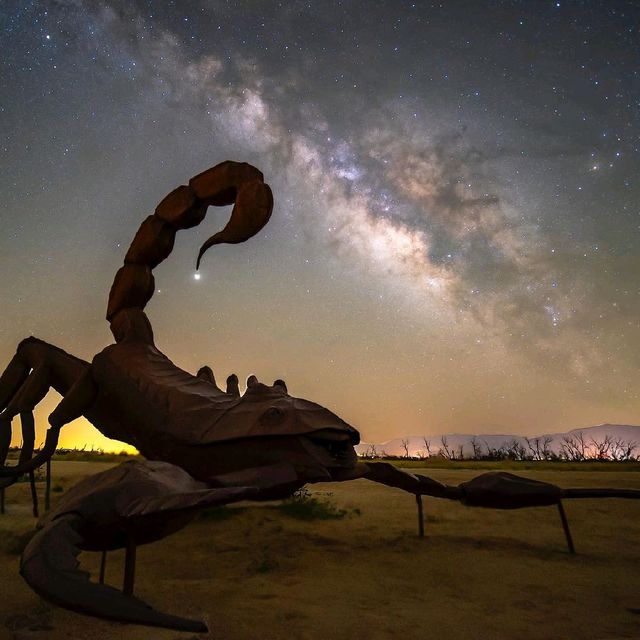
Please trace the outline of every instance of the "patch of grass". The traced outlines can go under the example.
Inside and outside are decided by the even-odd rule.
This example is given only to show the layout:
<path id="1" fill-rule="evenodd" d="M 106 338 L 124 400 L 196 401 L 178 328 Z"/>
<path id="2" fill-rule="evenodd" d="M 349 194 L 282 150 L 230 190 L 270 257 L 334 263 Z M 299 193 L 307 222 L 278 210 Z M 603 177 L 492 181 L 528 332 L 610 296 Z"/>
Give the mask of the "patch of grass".
<path id="1" fill-rule="evenodd" d="M 63 486 L 58 484 L 54 486 L 53 486 L 51 490 L 54 493 L 62 493 L 64 490 Z"/>
<path id="2" fill-rule="evenodd" d="M 276 509 L 285 515 L 300 520 L 325 520 L 342 519 L 348 514 L 347 510 L 338 508 L 329 499 L 320 499 L 313 497 L 306 488 L 302 488 L 294 493 L 291 497 L 283 501 Z"/>

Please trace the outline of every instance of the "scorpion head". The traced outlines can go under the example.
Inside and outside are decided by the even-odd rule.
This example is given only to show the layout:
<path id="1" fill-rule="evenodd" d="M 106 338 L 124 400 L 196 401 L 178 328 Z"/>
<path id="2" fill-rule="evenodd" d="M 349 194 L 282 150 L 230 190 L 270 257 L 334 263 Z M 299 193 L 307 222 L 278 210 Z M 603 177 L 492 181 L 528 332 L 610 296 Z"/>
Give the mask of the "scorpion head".
<path id="1" fill-rule="evenodd" d="M 279 460 L 293 461 L 300 479 L 308 482 L 336 478 L 356 465 L 354 445 L 360 442 L 359 432 L 329 410 L 316 403 L 289 395 L 286 384 L 281 380 L 276 380 L 271 387 L 260 382 L 252 375 L 248 380 L 246 393 L 237 399 L 232 409 L 216 421 L 216 430 L 232 439 L 242 439 L 245 443 L 243 449 L 246 456 L 251 448 L 250 441 L 263 456 L 267 450 L 272 462 Z"/>

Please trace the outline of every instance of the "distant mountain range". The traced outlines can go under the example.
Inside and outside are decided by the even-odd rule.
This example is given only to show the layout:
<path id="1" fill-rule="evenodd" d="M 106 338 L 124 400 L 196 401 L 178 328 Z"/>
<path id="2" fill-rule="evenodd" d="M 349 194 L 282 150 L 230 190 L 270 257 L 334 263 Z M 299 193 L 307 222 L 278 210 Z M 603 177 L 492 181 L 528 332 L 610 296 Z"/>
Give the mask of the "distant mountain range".
<path id="1" fill-rule="evenodd" d="M 539 436 L 525 436 L 510 434 L 462 434 L 456 433 L 420 436 L 408 436 L 404 438 L 397 438 L 381 443 L 371 443 L 363 442 L 355 447 L 359 455 L 371 454 L 374 447 L 376 455 L 406 456 L 405 443 L 410 457 L 428 457 L 428 455 L 437 455 L 445 448 L 454 453 L 457 458 L 462 451 L 463 457 L 470 458 L 474 456 L 474 445 L 481 455 L 486 455 L 490 449 L 519 446 L 524 447 L 528 453 L 532 453 L 531 448 L 546 446 L 549 451 L 558 454 L 567 446 L 567 440 L 577 445 L 586 447 L 588 456 L 593 458 L 599 443 L 601 447 L 606 438 L 613 443 L 636 444 L 635 455 L 640 454 L 640 426 L 609 424 L 602 424 L 594 426 L 574 429 L 565 432 L 544 434 Z"/>

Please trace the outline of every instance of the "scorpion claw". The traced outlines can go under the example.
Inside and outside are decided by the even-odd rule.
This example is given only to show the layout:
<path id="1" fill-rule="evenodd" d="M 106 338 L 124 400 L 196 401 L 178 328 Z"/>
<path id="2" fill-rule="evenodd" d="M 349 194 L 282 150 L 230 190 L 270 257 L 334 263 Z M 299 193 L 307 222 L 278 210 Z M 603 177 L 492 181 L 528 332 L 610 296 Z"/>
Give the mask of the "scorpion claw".
<path id="1" fill-rule="evenodd" d="M 28 544 L 23 554 L 20 569 L 21 574 L 34 591 L 47 600 L 77 612 L 106 619 L 191 632 L 204 632 L 208 630 L 203 622 L 160 612 L 138 598 L 127 595 L 108 585 L 90 582 L 88 573 L 79 569 L 78 557 L 80 553 L 82 519 L 76 515 L 70 514 L 57 519 L 49 526 L 39 531 Z"/>
<path id="2" fill-rule="evenodd" d="M 237 486 L 237 481 L 261 482 L 262 470 L 220 478 L 220 486 L 214 487 L 195 479 L 179 467 L 163 462 L 131 461 L 88 478 L 74 487 L 61 498 L 56 507 L 40 520 L 40 528 L 24 550 L 21 561 L 21 574 L 31 588 L 48 601 L 79 613 L 122 622 L 194 632 L 207 632 L 204 622 L 160 612 L 133 595 L 136 547 L 163 538 L 185 526 L 203 508 L 259 498 L 266 492 L 268 498 L 296 484 L 297 476 L 288 466 L 270 467 L 267 472 L 271 485 L 251 486 Z M 81 551 L 114 550 L 122 547 L 126 549 L 123 591 L 102 583 L 92 582 L 88 573 L 80 568 L 78 559 Z"/>

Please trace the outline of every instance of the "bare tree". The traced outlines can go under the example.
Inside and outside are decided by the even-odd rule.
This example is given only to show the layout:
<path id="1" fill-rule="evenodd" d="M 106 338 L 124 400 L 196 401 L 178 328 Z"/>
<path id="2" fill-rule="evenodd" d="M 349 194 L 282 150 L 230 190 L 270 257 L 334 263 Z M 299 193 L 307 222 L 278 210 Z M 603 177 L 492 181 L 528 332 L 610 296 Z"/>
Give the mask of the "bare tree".
<path id="1" fill-rule="evenodd" d="M 410 457 L 409 452 L 409 439 L 402 439 L 402 446 L 405 452 L 405 453 L 404 457 L 408 459 Z"/>
<path id="2" fill-rule="evenodd" d="M 472 448 L 472 459 L 476 460 L 480 460 L 482 456 L 482 448 L 480 443 L 476 436 L 473 436 L 470 443 Z"/>
<path id="3" fill-rule="evenodd" d="M 569 436 L 563 436 L 561 445 L 560 446 L 560 455 L 562 459 L 566 460 L 571 461 L 575 460 L 577 455 L 576 450 L 574 443 L 573 438 Z"/>
<path id="4" fill-rule="evenodd" d="M 423 440 L 425 448 L 427 455 L 426 457 L 431 457 L 432 455 L 431 447 L 431 443 L 429 439 L 425 436 L 423 436 Z"/>
<path id="5" fill-rule="evenodd" d="M 526 448 L 517 439 L 513 439 L 502 446 L 505 448 L 507 458 L 513 460 L 521 461 L 526 459 Z"/>
<path id="6" fill-rule="evenodd" d="M 531 454 L 532 459 L 537 461 L 542 460 L 541 443 L 540 438 L 537 437 L 530 440 L 529 438 L 525 437 L 525 439 L 528 448 Z"/>
<path id="7" fill-rule="evenodd" d="M 373 459 L 378 457 L 376 445 L 374 444 L 370 444 L 365 451 L 364 456 L 364 457 Z"/>
<path id="8" fill-rule="evenodd" d="M 601 442 L 593 438 L 590 439 L 592 446 L 593 453 L 592 457 L 594 457 L 598 460 L 609 460 L 612 456 L 612 449 L 614 445 L 612 438 L 608 433 Z"/>
<path id="9" fill-rule="evenodd" d="M 629 441 L 624 443 L 624 447 L 623 460 L 638 460 L 640 456 L 634 455 L 634 451 L 638 448 L 638 443 L 634 441 Z"/>
<path id="10" fill-rule="evenodd" d="M 550 460 L 556 458 L 556 454 L 551 450 L 551 445 L 554 439 L 550 436 L 545 436 L 542 441 L 542 460 Z"/>
<path id="11" fill-rule="evenodd" d="M 620 438 L 618 438 L 612 443 L 611 456 L 613 460 L 622 461 L 627 461 L 637 459 L 633 454 L 638 445 L 635 441 L 625 441 Z"/>
<path id="12" fill-rule="evenodd" d="M 563 436 L 562 440 L 561 449 L 563 457 L 567 460 L 574 461 L 583 461 L 586 459 L 588 448 L 583 432 L 579 432 L 578 434 L 566 436 Z"/>
<path id="13" fill-rule="evenodd" d="M 487 450 L 486 458 L 490 460 L 502 460 L 507 457 L 505 445 L 507 443 L 503 443 L 499 448 L 491 447 L 487 441 L 483 439 L 484 445 L 486 446 Z"/>
<path id="14" fill-rule="evenodd" d="M 586 459 L 588 452 L 588 444 L 585 437 L 583 432 L 581 430 L 576 437 L 583 460 Z"/>
<path id="15" fill-rule="evenodd" d="M 531 439 L 525 437 L 525 440 L 530 453 L 529 458 L 538 461 L 552 459 L 556 455 L 549 449 L 554 439 L 550 436 L 546 436 L 542 437 L 538 437 Z"/>
<path id="16" fill-rule="evenodd" d="M 441 444 L 441 447 L 439 451 L 440 455 L 445 458 L 451 460 L 455 458 L 455 453 L 450 450 L 448 446 L 448 441 L 446 436 L 442 435 L 440 440 Z"/>

